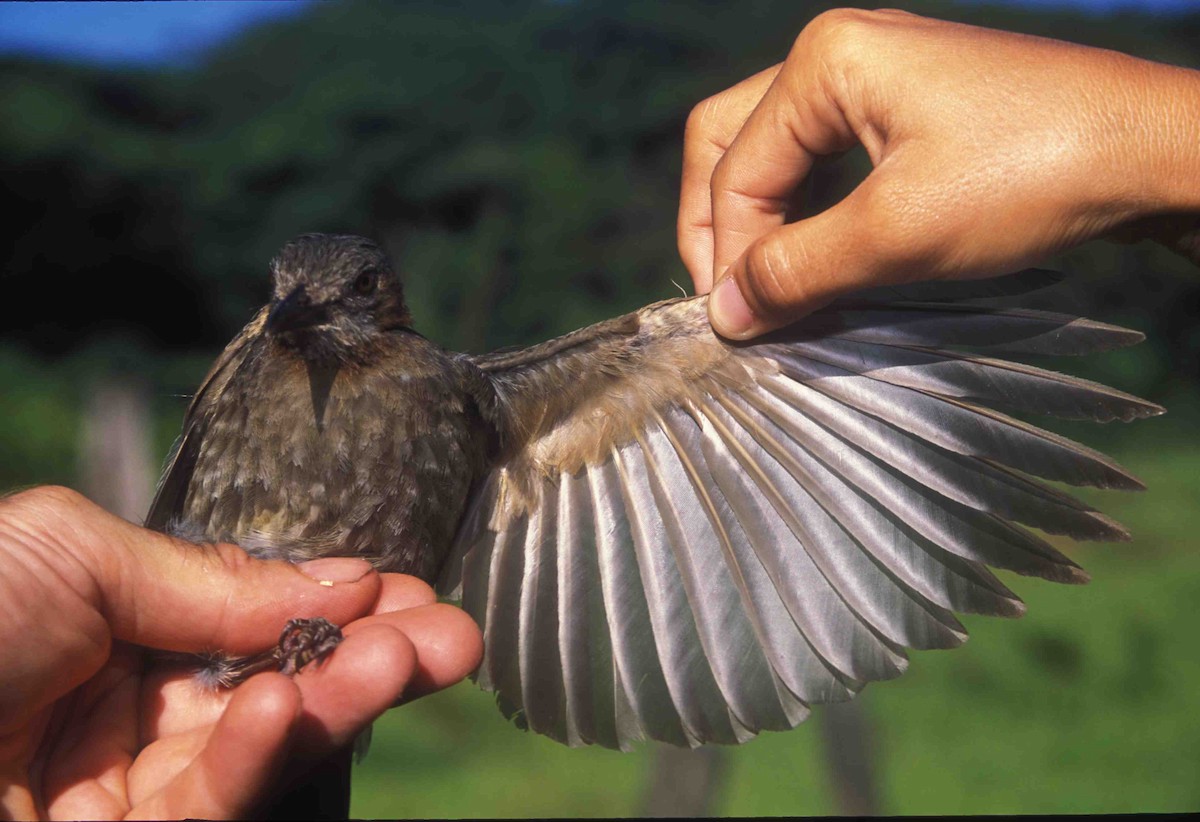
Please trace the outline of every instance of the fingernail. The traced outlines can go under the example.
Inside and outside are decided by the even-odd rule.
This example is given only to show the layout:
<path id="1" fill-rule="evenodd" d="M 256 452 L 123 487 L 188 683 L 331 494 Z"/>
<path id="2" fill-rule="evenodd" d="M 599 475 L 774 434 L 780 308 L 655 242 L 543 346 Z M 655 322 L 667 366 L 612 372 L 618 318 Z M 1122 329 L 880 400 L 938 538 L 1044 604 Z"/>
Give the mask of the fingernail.
<path id="1" fill-rule="evenodd" d="M 371 564 L 363 559 L 342 557 L 323 558 L 307 561 L 296 566 L 302 573 L 324 585 L 328 586 L 337 583 L 351 583 L 356 582 L 364 577 L 373 570 Z"/>
<path id="2" fill-rule="evenodd" d="M 714 327 L 722 336 L 739 339 L 748 336 L 755 324 L 755 318 L 740 291 L 735 280 L 730 276 L 726 276 L 716 284 L 710 296 L 710 319 Z"/>

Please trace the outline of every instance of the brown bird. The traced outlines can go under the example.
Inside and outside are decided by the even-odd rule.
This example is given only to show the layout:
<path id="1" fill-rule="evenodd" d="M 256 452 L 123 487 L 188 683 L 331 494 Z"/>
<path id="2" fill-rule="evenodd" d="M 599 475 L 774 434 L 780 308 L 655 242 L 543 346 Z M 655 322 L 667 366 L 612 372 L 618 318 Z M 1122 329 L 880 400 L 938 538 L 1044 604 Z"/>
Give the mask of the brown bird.
<path id="1" fill-rule="evenodd" d="M 1076 317 L 979 303 L 1049 285 L 1057 276 L 1033 270 L 989 281 L 864 291 L 749 345 L 726 342 L 710 330 L 704 297 L 668 300 L 528 349 L 477 356 L 447 352 L 413 330 L 400 279 L 376 244 L 358 237 L 308 234 L 291 241 L 273 261 L 273 299 L 225 349 L 196 393 L 147 523 L 192 539 L 234 541 L 256 556 L 300 561 L 326 555 L 365 556 L 382 570 L 415 574 L 461 602 L 485 631 L 485 655 L 477 679 L 520 724 L 568 744 L 625 748 L 640 738 L 686 745 L 738 742 L 803 721 L 812 704 L 848 699 L 869 681 L 896 677 L 906 668 L 905 648 L 946 648 L 967 638 L 953 611 L 1018 616 L 1025 607 L 987 566 L 1068 583 L 1087 581 L 1080 567 L 1024 526 L 1079 539 L 1127 540 L 1121 525 L 1040 479 L 1106 488 L 1139 489 L 1142 483 L 1102 454 L 1004 414 L 995 408 L 1104 422 L 1157 415 L 1163 408 L 1102 385 L 992 356 L 1005 353 L 1077 355 L 1138 343 L 1142 334 Z"/>

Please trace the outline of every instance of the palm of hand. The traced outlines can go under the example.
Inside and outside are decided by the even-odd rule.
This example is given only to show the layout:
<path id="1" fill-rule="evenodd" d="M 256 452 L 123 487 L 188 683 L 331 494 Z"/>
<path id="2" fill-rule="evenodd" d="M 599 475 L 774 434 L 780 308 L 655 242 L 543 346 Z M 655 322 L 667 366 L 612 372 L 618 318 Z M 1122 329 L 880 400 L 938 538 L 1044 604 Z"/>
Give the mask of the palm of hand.
<path id="1" fill-rule="evenodd" d="M 188 666 L 158 661 L 132 646 L 118 644 L 104 666 L 89 681 L 44 711 L 26 737 L 26 749 L 37 747 L 30 772 L 39 776 L 33 790 L 42 814 L 50 818 L 157 818 L 187 816 L 218 817 L 248 813 L 263 799 L 261 788 L 273 782 L 284 763 L 288 738 L 308 682 L 293 683 L 278 674 L 258 677 L 243 689 L 211 692 L 196 683 Z"/>

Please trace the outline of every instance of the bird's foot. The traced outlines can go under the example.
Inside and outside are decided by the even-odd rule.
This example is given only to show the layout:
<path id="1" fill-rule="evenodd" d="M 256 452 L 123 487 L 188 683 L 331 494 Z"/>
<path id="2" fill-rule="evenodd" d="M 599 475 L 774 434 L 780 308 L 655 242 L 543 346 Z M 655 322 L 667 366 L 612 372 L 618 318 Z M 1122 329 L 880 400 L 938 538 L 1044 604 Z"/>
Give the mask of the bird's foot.
<path id="1" fill-rule="evenodd" d="M 310 619 L 293 619 L 286 624 L 274 653 L 280 672 L 290 676 L 295 674 L 311 662 L 325 660 L 344 639 L 340 628 L 324 618 L 318 617 Z"/>
<path id="2" fill-rule="evenodd" d="M 208 688 L 216 690 L 232 688 L 256 674 L 267 671 L 279 671 L 291 677 L 311 662 L 326 659 L 343 639 L 340 629 L 329 621 L 320 617 L 309 619 L 293 619 L 286 624 L 275 649 L 249 657 L 239 657 L 218 653 L 199 655 L 200 664 L 197 674 L 199 681 Z M 195 661 L 198 657 L 189 655 L 170 655 Z"/>

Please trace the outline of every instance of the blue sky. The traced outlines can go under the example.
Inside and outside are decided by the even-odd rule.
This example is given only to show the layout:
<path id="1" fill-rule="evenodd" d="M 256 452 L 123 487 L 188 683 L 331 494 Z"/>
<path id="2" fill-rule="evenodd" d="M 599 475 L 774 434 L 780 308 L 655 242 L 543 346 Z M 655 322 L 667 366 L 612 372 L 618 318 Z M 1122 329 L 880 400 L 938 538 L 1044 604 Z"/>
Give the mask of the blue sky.
<path id="1" fill-rule="evenodd" d="M 232 37 L 247 28 L 274 19 L 303 13 L 315 0 L 175 0 L 168 2 L 0 2 L 0 54 L 28 54 L 97 63 L 151 66 L 188 63 L 202 55 L 205 50 Z M 1128 9 L 1142 9 L 1160 14 L 1200 8 L 1200 0 L 997 0 L 1032 7 L 1075 7 L 1100 13 Z"/>
<path id="2" fill-rule="evenodd" d="M 184 64 L 201 55 L 205 50 L 250 27 L 269 21 L 302 13 L 313 0 L 174 0 L 154 2 L 0 2 L 0 54 L 27 54 L 109 64 L 146 65 Z"/>

